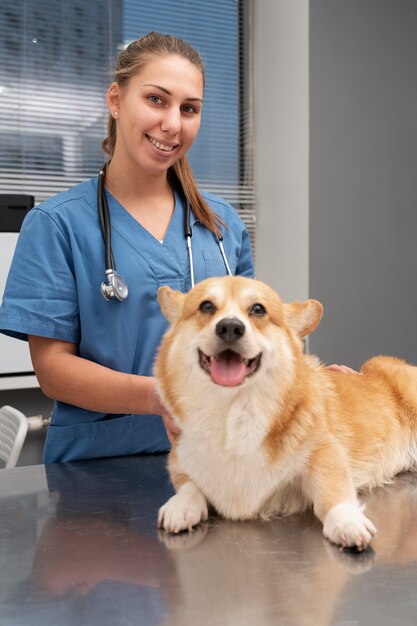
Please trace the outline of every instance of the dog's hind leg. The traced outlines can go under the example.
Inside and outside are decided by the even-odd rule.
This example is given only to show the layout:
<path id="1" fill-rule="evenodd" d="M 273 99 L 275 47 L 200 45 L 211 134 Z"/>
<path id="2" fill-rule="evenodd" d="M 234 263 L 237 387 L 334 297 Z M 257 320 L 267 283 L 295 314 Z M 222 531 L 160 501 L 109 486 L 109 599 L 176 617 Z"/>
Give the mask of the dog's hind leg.
<path id="1" fill-rule="evenodd" d="M 362 512 L 353 483 L 344 450 L 333 439 L 329 439 L 314 450 L 309 460 L 307 478 L 304 482 L 304 488 L 313 502 L 315 514 L 323 522 L 323 534 L 333 543 L 347 547 L 355 547 L 361 550 L 367 547 L 376 532 L 374 525 Z"/>

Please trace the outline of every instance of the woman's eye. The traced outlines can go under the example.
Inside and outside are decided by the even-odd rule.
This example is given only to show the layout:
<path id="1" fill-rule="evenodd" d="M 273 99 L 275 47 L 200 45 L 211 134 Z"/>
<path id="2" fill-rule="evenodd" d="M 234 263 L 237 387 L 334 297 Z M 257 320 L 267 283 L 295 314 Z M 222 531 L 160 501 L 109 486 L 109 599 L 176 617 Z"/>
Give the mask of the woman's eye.
<path id="1" fill-rule="evenodd" d="M 196 113 L 197 111 L 195 107 L 191 105 L 183 105 L 182 110 L 186 113 Z"/>
<path id="2" fill-rule="evenodd" d="M 249 316 L 250 315 L 262 316 L 266 314 L 266 310 L 264 306 L 263 305 L 259 303 L 255 303 L 251 308 L 249 312 Z"/>
<path id="3" fill-rule="evenodd" d="M 148 97 L 151 102 L 155 104 L 160 104 L 162 103 L 162 99 L 158 96 L 154 95 L 152 95 Z"/>
<path id="4" fill-rule="evenodd" d="M 199 309 L 200 311 L 204 313 L 214 313 L 216 309 L 214 305 L 211 301 L 204 301 L 200 304 Z"/>

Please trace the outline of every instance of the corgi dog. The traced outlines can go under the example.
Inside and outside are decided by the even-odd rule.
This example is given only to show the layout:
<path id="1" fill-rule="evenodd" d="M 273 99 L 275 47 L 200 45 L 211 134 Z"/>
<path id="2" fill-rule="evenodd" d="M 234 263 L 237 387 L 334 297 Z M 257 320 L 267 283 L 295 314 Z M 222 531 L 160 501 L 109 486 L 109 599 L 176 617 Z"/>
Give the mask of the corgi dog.
<path id="1" fill-rule="evenodd" d="M 181 430 L 174 442 L 169 456 L 168 469 L 176 493 L 159 511 L 158 526 L 172 533 L 190 530 L 208 517 L 208 506 L 213 507 L 220 515 L 232 520 L 247 520 L 299 513 L 311 507 L 322 523 L 324 536 L 334 544 L 364 550 L 377 531 L 365 514 L 357 493 L 389 482 L 400 471 L 415 469 L 417 457 L 417 368 L 393 357 L 376 356 L 364 364 L 359 374 L 342 373 L 324 368 L 316 358 L 303 353 L 301 340 L 318 327 L 324 307 L 316 300 L 284 304 L 274 290 L 259 280 L 227 276 L 201 281 L 187 295 L 164 286 L 159 289 L 158 298 L 163 313 L 171 324 L 162 341 L 155 364 L 158 391 L 162 401 Z"/>

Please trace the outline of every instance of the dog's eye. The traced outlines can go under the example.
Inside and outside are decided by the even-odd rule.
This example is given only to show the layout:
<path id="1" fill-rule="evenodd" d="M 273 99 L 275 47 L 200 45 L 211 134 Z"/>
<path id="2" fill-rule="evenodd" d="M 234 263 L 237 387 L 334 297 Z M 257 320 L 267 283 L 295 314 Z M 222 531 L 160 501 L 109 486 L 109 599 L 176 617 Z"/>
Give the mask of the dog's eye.
<path id="1" fill-rule="evenodd" d="M 266 310 L 264 306 L 263 305 L 259 303 L 255 303 L 251 308 L 249 312 L 249 316 L 250 315 L 262 316 L 266 314 Z"/>
<path id="2" fill-rule="evenodd" d="M 200 311 L 204 313 L 214 313 L 216 309 L 214 305 L 211 301 L 204 301 L 200 304 L 199 309 Z"/>

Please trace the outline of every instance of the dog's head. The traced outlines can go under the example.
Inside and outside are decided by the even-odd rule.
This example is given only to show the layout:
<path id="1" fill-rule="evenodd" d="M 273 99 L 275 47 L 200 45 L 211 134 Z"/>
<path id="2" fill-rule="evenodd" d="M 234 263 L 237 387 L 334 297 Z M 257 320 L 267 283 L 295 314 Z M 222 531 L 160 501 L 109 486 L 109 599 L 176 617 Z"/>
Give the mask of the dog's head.
<path id="1" fill-rule="evenodd" d="M 241 277 L 210 278 L 197 284 L 187 295 L 165 286 L 159 289 L 158 298 L 163 313 L 172 326 L 163 342 L 162 352 L 166 354 L 166 349 L 173 353 L 179 367 L 186 367 L 187 376 L 197 371 L 213 383 L 225 387 L 234 387 L 255 382 L 260 373 L 282 367 L 284 358 L 294 361 L 294 352 L 300 349 L 300 338 L 310 334 L 318 325 L 322 315 L 322 305 L 314 299 L 299 303 L 283 304 L 276 292 L 260 281 Z"/>

